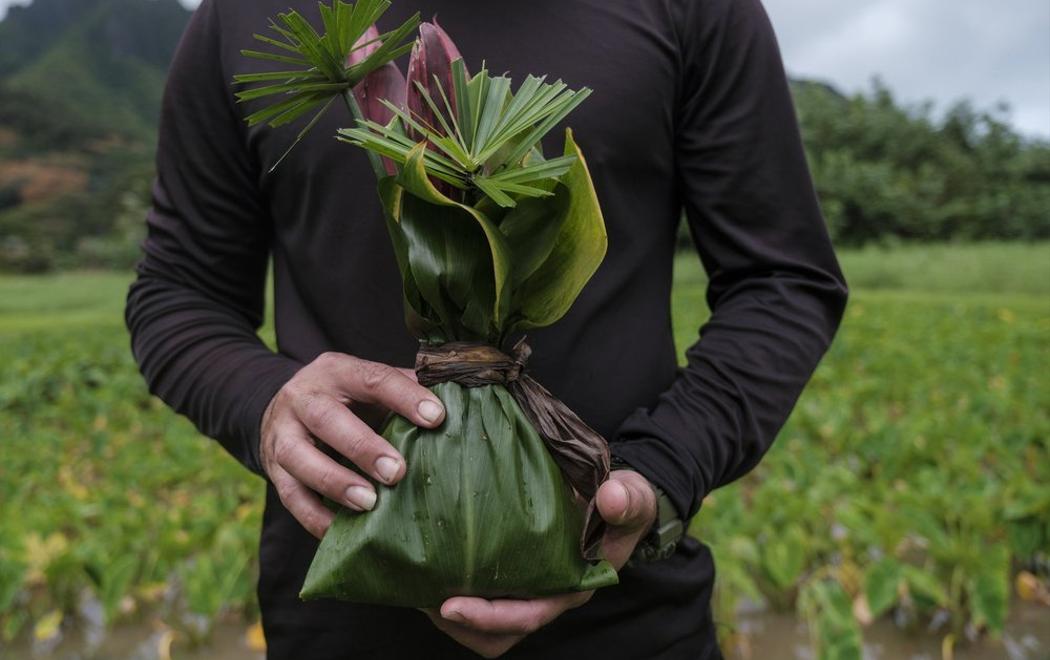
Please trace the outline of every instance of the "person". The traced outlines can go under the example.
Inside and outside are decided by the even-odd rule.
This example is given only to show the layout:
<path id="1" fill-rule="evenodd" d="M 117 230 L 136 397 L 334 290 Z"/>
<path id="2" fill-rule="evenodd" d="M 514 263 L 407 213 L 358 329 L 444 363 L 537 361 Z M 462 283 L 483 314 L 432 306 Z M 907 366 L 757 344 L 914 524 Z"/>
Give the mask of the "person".
<path id="1" fill-rule="evenodd" d="M 667 557 L 624 563 L 653 526 L 660 492 L 683 522 L 695 517 L 707 493 L 746 474 L 769 448 L 838 327 L 848 294 L 810 180 L 785 73 L 772 29 L 759 0 L 638 0 L 494 2 L 397 0 L 379 26 L 388 30 L 418 10 L 437 15 L 474 71 L 484 58 L 494 72 L 543 73 L 595 92 L 568 120 L 588 161 L 609 230 L 609 249 L 604 263 L 563 321 L 531 334 L 531 373 L 609 441 L 618 469 L 599 493 L 599 511 L 610 524 L 604 550 L 621 569 L 620 584 L 595 592 L 517 602 L 456 597 L 432 612 L 297 598 L 305 572 L 331 517 L 321 495 L 366 514 L 376 497 L 369 481 L 333 460 L 340 453 L 373 479 L 393 485 L 411 468 L 375 431 L 387 409 L 429 428 L 442 421 L 441 400 L 415 382 L 411 368 L 418 344 L 404 326 L 399 276 L 365 153 L 331 137 L 352 122 L 348 112 L 331 111 L 278 168 L 271 170 L 298 131 L 245 126 L 245 108 L 236 105 L 230 78 L 255 66 L 239 54 L 274 15 L 291 5 L 316 20 L 314 0 L 203 0 L 185 32 L 170 70 L 160 122 L 156 180 L 142 260 L 128 295 L 126 314 L 133 350 L 151 390 L 266 481 L 258 594 L 270 658 L 459 658 L 479 655 L 524 658 L 720 658 L 710 603 L 715 571 L 710 552 L 698 539 L 682 538 Z M 683 210 L 707 275 L 710 317 L 678 368 L 671 322 L 670 297 L 678 227 Z M 277 353 L 257 337 L 272 257 Z M 554 130 L 548 154 L 562 137 Z"/>

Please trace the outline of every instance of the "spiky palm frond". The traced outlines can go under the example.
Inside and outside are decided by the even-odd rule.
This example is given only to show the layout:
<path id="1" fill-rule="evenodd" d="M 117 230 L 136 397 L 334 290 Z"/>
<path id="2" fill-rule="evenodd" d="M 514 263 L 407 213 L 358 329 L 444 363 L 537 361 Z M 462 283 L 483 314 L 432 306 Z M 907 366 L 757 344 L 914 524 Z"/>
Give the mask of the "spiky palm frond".
<path id="1" fill-rule="evenodd" d="M 359 0 L 355 3 L 333 0 L 331 5 L 318 2 L 324 33 L 320 35 L 307 19 L 293 9 L 270 20 L 271 36 L 255 34 L 254 39 L 269 46 L 270 50 L 241 50 L 245 57 L 285 64 L 280 70 L 235 75 L 234 82 L 242 84 L 262 84 L 235 93 L 239 103 L 274 97 L 269 104 L 249 114 L 246 119 L 249 125 L 264 123 L 276 128 L 290 123 L 321 106 L 312 119 L 298 135 L 292 147 L 315 125 L 334 100 L 345 94 L 370 73 L 411 50 L 413 44 L 408 39 L 421 21 L 418 12 L 394 30 L 364 42 L 361 38 L 390 6 L 390 0 Z M 362 61 L 350 64 L 350 51 L 378 44 Z"/>
<path id="2" fill-rule="evenodd" d="M 435 148 L 427 151 L 424 158 L 425 167 L 431 175 L 460 189 L 476 188 L 501 206 L 514 207 L 514 195 L 529 197 L 550 196 L 550 187 L 537 183 L 559 177 L 572 166 L 575 156 L 565 156 L 544 161 L 536 148 L 542 138 L 592 93 L 590 89 L 571 90 L 561 80 L 549 85 L 542 77 L 528 76 L 516 92 L 511 92 L 511 80 L 504 76 L 492 77 L 485 68 L 469 79 L 462 59 L 453 62 L 453 103 L 439 81 L 434 81 L 440 98 L 435 99 L 428 89 L 417 82 L 416 91 L 424 99 L 437 126 L 393 104 L 387 104 L 398 120 L 385 125 L 361 120 L 358 127 L 339 131 L 342 139 L 403 163 L 417 143 L 408 134 L 422 135 Z"/>

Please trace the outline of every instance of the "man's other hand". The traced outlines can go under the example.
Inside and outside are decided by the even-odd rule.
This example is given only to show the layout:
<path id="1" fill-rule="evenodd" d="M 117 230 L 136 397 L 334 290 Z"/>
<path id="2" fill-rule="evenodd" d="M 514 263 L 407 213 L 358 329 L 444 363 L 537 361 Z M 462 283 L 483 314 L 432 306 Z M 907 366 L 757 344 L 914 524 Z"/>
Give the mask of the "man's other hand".
<path id="1" fill-rule="evenodd" d="M 379 483 L 394 485 L 405 475 L 405 459 L 350 408 L 361 404 L 377 406 L 401 415 L 421 427 L 432 428 L 442 424 L 445 408 L 434 394 L 416 382 L 414 372 L 337 353 L 325 353 L 301 370 L 274 396 L 263 415 L 260 444 L 261 464 L 284 505 L 306 530 L 318 538 L 322 537 L 335 516 L 321 501 L 318 493 L 357 511 L 370 511 L 376 503 L 376 491 L 367 479 L 340 464 L 318 448 L 317 443 L 323 443 L 345 457 Z"/>
<path id="2" fill-rule="evenodd" d="M 551 622 L 566 611 L 580 606 L 590 600 L 594 591 L 527 600 L 490 600 L 473 597 L 456 597 L 448 599 L 439 610 L 424 610 L 437 627 L 461 644 L 486 658 L 494 658 L 503 654 L 531 633 Z M 618 570 L 627 562 L 638 542 L 648 533 L 657 517 L 656 495 L 648 481 L 638 473 L 630 470 L 616 470 L 600 488 L 597 497 L 598 512 L 608 525 L 602 544 L 604 557 Z"/>

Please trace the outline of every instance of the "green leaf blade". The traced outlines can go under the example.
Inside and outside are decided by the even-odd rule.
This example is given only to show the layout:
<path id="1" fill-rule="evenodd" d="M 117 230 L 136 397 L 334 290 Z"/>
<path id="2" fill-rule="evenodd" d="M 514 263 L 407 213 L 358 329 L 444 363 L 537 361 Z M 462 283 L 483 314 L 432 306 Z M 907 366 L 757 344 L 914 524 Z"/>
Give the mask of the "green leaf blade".
<path id="1" fill-rule="evenodd" d="M 515 293 L 514 307 L 519 317 L 513 329 L 520 330 L 547 326 L 561 318 L 568 310 L 598 268 L 605 256 L 608 244 L 608 238 L 601 210 L 583 154 L 573 139 L 572 132 L 566 130 L 565 156 L 574 156 L 576 160 L 557 188 L 555 194 L 566 196 L 560 228 L 549 255 L 530 277 L 523 282 Z"/>

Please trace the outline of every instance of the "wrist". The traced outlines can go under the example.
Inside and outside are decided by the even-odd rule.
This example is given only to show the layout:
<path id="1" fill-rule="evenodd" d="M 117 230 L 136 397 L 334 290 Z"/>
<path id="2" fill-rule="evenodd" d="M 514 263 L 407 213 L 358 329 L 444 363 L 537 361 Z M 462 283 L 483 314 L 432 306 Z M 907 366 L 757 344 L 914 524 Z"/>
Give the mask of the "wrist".
<path id="1" fill-rule="evenodd" d="M 665 559 L 673 555 L 679 543 L 685 535 L 686 525 L 681 519 L 672 501 L 660 487 L 646 479 L 655 496 L 656 504 L 656 514 L 653 524 L 638 543 L 626 565 L 628 567 Z M 611 458 L 610 471 L 623 470 L 636 470 L 626 460 L 614 454 Z"/>

